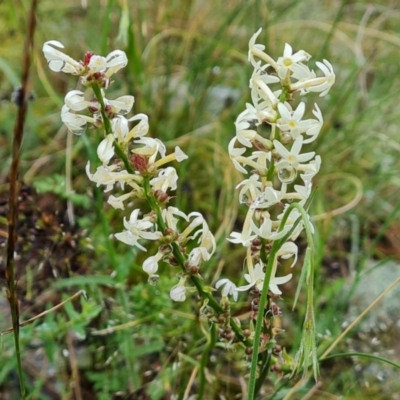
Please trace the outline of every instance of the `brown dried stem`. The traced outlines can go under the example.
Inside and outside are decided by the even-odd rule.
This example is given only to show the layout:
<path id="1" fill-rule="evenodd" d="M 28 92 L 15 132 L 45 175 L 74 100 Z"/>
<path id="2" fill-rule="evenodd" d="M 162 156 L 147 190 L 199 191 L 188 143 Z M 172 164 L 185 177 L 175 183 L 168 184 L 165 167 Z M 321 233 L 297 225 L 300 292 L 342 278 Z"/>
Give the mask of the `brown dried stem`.
<path id="1" fill-rule="evenodd" d="M 19 171 L 20 156 L 23 133 L 27 110 L 27 97 L 29 78 L 29 72 L 33 50 L 35 25 L 36 25 L 35 15 L 37 4 L 37 0 L 32 0 L 31 7 L 28 16 L 28 22 L 26 38 L 24 49 L 22 67 L 21 86 L 15 93 L 15 102 L 18 107 L 18 111 L 14 128 L 14 135 L 12 153 L 12 160 L 9 179 L 10 185 L 8 223 L 8 234 L 6 267 L 7 297 L 10 304 L 12 320 L 14 331 L 15 346 L 19 377 L 21 396 L 24 400 L 26 393 L 22 372 L 22 368 L 19 341 L 19 311 L 17 294 L 16 289 L 14 255 L 17 239 L 17 235 L 16 224 L 18 212 L 18 199 L 20 186 L 18 177 Z"/>

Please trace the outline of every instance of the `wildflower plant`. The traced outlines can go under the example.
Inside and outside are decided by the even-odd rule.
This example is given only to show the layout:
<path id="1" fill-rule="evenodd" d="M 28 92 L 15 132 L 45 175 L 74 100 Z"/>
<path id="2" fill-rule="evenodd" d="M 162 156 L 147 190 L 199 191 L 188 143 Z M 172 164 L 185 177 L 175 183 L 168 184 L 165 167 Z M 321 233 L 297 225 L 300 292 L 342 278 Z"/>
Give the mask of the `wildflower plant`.
<path id="1" fill-rule="evenodd" d="M 176 284 L 169 289 L 170 297 L 177 302 L 185 301 L 190 293 L 197 293 L 203 301 L 199 313 L 210 320 L 210 330 L 219 325 L 219 338 L 231 346 L 243 346 L 251 365 L 249 391 L 249 398 L 253 398 L 271 366 L 285 372 L 306 371 L 311 359 L 316 377 L 317 366 L 313 304 L 313 256 L 312 237 L 313 229 L 307 210 L 312 192 L 312 181 L 321 166 L 321 158 L 313 152 L 303 152 L 303 146 L 317 139 L 323 124 L 323 118 L 317 103 L 312 110 L 313 118 L 305 119 L 306 105 L 302 100 L 296 104 L 294 96 L 317 92 L 324 97 L 336 79 L 331 65 L 327 60 L 315 63 L 322 73 L 318 75 L 307 66 L 311 56 L 302 50 L 294 52 L 289 43 L 285 45 L 283 56 L 275 60 L 264 52 L 265 47 L 255 43 L 261 29 L 249 41 L 249 60 L 254 69 L 250 82 L 252 104 L 248 103 L 235 122 L 236 134 L 229 144 L 229 155 L 236 169 L 247 176 L 239 185 L 239 202 L 248 208 L 241 232 L 232 232 L 228 241 L 246 247 L 244 285 L 238 285 L 226 278 L 220 279 L 213 288 L 204 282 L 201 275 L 202 264 L 211 259 L 216 249 L 216 241 L 203 216 L 197 211 L 186 213 L 171 205 L 171 192 L 177 189 L 178 174 L 171 161 L 183 162 L 188 156 L 178 147 L 169 155 L 161 140 L 149 137 L 148 117 L 144 114 L 127 117 L 134 105 L 134 96 L 127 95 L 111 100 L 106 97 L 106 92 L 112 83 L 111 76 L 127 65 L 127 57 L 123 51 L 117 50 L 104 57 L 87 52 L 81 61 L 74 60 L 62 52 L 63 45 L 56 41 L 45 42 L 43 51 L 51 70 L 79 76 L 81 81 L 92 93 L 73 90 L 67 94 L 61 112 L 61 119 L 72 133 L 80 135 L 90 126 L 103 131 L 104 137 L 97 147 L 98 165 L 94 167 L 87 163 L 86 172 L 90 180 L 109 194 L 108 202 L 113 208 L 124 210 L 126 203 L 136 198 L 145 200 L 151 210 L 147 214 L 136 208 L 123 221 L 124 231 L 113 234 L 116 239 L 145 252 L 149 241 L 157 243 L 157 252 L 146 259 L 142 266 L 152 285 L 158 282 L 159 262 L 180 268 Z M 281 331 L 273 325 L 273 318 L 282 314 L 277 303 L 282 293 L 281 286 L 293 278 L 291 273 L 282 276 L 282 261 L 290 259 L 290 267 L 295 267 L 298 256 L 298 248 L 294 240 L 306 229 L 308 244 L 296 299 L 302 282 L 307 284 L 307 306 L 302 343 L 295 363 L 278 347 L 276 338 Z M 252 310 L 248 327 L 242 327 L 240 322 L 230 316 L 231 300 L 237 301 L 241 292 L 249 293 Z M 214 296 L 217 288 L 221 295 Z"/>

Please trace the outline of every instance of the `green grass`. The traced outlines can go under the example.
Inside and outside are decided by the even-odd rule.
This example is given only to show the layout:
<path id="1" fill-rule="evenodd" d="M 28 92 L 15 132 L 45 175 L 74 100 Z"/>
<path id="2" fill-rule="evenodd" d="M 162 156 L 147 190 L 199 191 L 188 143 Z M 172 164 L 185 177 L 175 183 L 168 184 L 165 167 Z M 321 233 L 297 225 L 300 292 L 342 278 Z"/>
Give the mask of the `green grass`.
<path id="1" fill-rule="evenodd" d="M 238 282 L 242 274 L 243 250 L 224 240 L 243 219 L 245 211 L 238 204 L 234 188 L 241 179 L 227 156 L 227 144 L 234 134 L 233 122 L 249 98 L 248 81 L 252 72 L 247 62 L 248 40 L 261 25 L 264 29 L 259 41 L 274 58 L 280 55 L 286 42 L 313 55 L 311 62 L 326 57 L 336 69 L 336 83 L 328 96 L 318 101 L 326 122 L 320 137 L 308 148 L 321 154 L 323 165 L 316 179 L 317 191 L 310 214 L 323 216 L 315 222 L 317 257 L 316 314 L 320 356 L 343 331 L 353 291 L 347 288 L 356 287 L 368 261 L 384 262 L 390 257 L 398 261 L 400 161 L 399 116 L 400 67 L 398 62 L 400 9 L 381 0 L 371 5 L 365 1 L 208 1 L 89 1 L 85 10 L 77 0 L 58 3 L 42 0 L 38 6 L 35 56 L 31 71 L 31 86 L 35 99 L 30 102 L 22 152 L 21 173 L 25 184 L 42 192 L 39 196 L 32 193 L 34 224 L 39 225 L 40 250 L 34 252 L 28 238 L 23 244 L 18 275 L 22 321 L 52 307 L 83 288 L 91 302 L 82 301 L 50 313 L 20 330 L 26 384 L 31 399 L 50 399 L 54 390 L 62 398 L 136 398 L 167 399 L 172 394 L 182 399 L 203 389 L 203 398 L 242 398 L 250 371 L 242 348 L 234 352 L 220 344 L 210 350 L 213 335 L 206 321 L 198 318 L 200 303 L 195 296 L 183 304 L 171 302 L 168 293 L 178 271 L 163 265 L 158 286 L 150 286 L 140 265 L 147 256 L 109 238 L 122 227 L 121 214 L 104 205 L 105 195 L 90 184 L 84 171 L 87 160 L 92 157 L 100 136 L 91 130 L 83 137 L 69 137 L 58 116 L 66 92 L 76 88 L 76 77 L 50 72 L 40 50 L 43 42 L 53 39 L 63 42 L 69 55 L 79 60 L 87 50 L 105 54 L 117 48 L 126 51 L 129 61 L 128 67 L 115 76 L 111 97 L 129 93 L 135 96 L 134 113 L 148 113 L 151 136 L 159 138 L 171 148 L 179 144 L 190 157 L 177 167 L 180 178 L 175 203 L 184 212 L 202 211 L 216 236 L 219 251 L 201 272 L 208 284 L 225 275 Z M 321 385 L 315 388 L 313 380 L 295 390 L 291 398 L 358 398 L 391 399 L 399 388 L 393 377 L 398 371 L 375 360 L 361 361 L 345 356 L 321 362 Z M 6 197 L 15 109 L 9 98 L 19 80 L 28 0 L 0 3 L 0 155 L 3 161 L 0 169 L 1 199 Z M 361 345 L 362 352 L 381 356 L 399 364 L 400 360 L 388 351 L 398 344 L 384 332 L 364 332 L 356 326 L 336 347 L 332 353 L 356 353 Z M 284 289 L 281 344 L 293 357 L 300 342 L 306 301 L 301 296 L 294 312 L 291 308 L 300 271 Z M 18 393 L 14 380 L 16 366 L 10 334 L 1 337 L 0 393 Z M 265 398 L 283 399 L 298 380 L 271 373 L 263 388 Z M 47 226 L 43 210 L 54 202 L 43 193 L 54 192 L 61 225 Z M 364 372 L 369 365 L 386 371 L 383 381 Z M 60 215 L 72 209 L 77 226 L 71 227 Z M 229 96 L 215 101 L 212 94 L 221 87 L 231 90 Z M 244 294 L 233 313 L 240 317 L 247 304 Z M 383 345 L 377 348 L 362 337 L 379 337 Z M 6 312 L 0 319 L 2 330 L 10 327 Z M 32 361 L 34 352 L 42 356 L 39 370 Z M 20 235 L 27 237 L 29 222 L 24 221 Z M 201 355 L 209 351 L 206 369 Z M 62 231 L 70 232 L 71 247 Z M 132 209 L 144 205 L 135 200 Z M 55 375 L 49 376 L 50 365 Z"/>

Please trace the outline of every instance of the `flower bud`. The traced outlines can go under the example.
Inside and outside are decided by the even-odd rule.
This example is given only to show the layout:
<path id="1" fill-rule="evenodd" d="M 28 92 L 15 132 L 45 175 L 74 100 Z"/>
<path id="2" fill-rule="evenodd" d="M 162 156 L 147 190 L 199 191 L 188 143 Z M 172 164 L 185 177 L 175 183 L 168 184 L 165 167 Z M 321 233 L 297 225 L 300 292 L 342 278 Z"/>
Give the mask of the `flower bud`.
<path id="1" fill-rule="evenodd" d="M 226 317 L 225 319 L 224 314 L 223 316 L 222 314 L 218 316 L 218 320 L 217 318 L 219 324 L 224 324 L 226 321 Z"/>
<path id="2" fill-rule="evenodd" d="M 172 266 L 179 266 L 179 264 L 175 257 L 172 254 L 168 259 L 168 263 Z"/>
<path id="3" fill-rule="evenodd" d="M 88 66 L 92 57 L 94 54 L 93 52 L 89 51 L 85 53 L 83 62 L 85 66 Z"/>
<path id="4" fill-rule="evenodd" d="M 185 286 L 182 286 L 178 284 L 173 287 L 170 292 L 170 296 L 172 299 L 173 300 L 179 302 L 183 302 L 186 298 L 186 290 Z"/>
<path id="5" fill-rule="evenodd" d="M 111 120 L 115 118 L 116 116 L 116 114 L 112 106 L 108 104 L 109 105 L 105 105 L 104 110 L 106 117 Z"/>
<path id="6" fill-rule="evenodd" d="M 199 271 L 199 267 L 194 265 L 192 265 L 189 269 L 189 273 L 193 275 L 197 275 Z"/>
<path id="7" fill-rule="evenodd" d="M 168 244 L 174 242 L 178 237 L 179 236 L 177 232 L 170 228 L 167 228 L 164 230 L 163 241 Z"/>
<path id="8" fill-rule="evenodd" d="M 100 109 L 100 105 L 97 99 L 96 98 L 92 98 L 94 99 L 91 99 L 88 107 L 89 112 L 93 114 L 99 113 Z"/>
<path id="9" fill-rule="evenodd" d="M 243 331 L 243 335 L 246 339 L 247 338 L 251 336 L 251 332 L 250 329 L 244 329 Z"/>
<path id="10" fill-rule="evenodd" d="M 270 369 L 271 372 L 276 372 L 278 373 L 282 371 L 282 366 L 279 364 L 275 364 L 271 366 Z"/>
<path id="11" fill-rule="evenodd" d="M 164 204 L 168 203 L 168 202 L 170 198 L 167 193 L 161 190 L 157 190 L 154 192 L 154 196 L 156 199 L 160 204 Z"/>
<path id="12" fill-rule="evenodd" d="M 156 256 L 152 256 L 150 257 L 144 261 L 143 266 L 143 270 L 150 275 L 154 275 L 158 270 L 158 257 Z"/>
<path id="13" fill-rule="evenodd" d="M 146 174 L 148 169 L 149 164 L 148 163 L 148 157 L 137 154 L 132 154 L 130 158 L 131 163 L 134 169 L 138 171 L 141 174 Z"/>
<path id="14" fill-rule="evenodd" d="M 276 355 L 279 355 L 282 351 L 282 347 L 279 345 L 275 345 L 273 349 L 273 353 Z"/>

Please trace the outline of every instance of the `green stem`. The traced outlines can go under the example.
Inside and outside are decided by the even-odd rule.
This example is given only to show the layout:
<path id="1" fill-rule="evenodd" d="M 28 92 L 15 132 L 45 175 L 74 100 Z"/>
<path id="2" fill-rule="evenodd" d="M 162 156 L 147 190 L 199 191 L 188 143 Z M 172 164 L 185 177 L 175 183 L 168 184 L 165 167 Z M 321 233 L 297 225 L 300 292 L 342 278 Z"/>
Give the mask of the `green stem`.
<path id="1" fill-rule="evenodd" d="M 270 363 L 272 358 L 272 349 L 269 349 L 267 353 L 267 357 L 264 361 L 261 368 L 259 376 L 256 382 L 255 391 L 255 395 L 257 395 L 257 394 L 261 388 L 263 382 L 268 374 L 269 370 Z"/>
<path id="2" fill-rule="evenodd" d="M 305 261 L 303 268 L 306 268 L 305 275 L 305 279 L 307 286 L 307 298 L 306 313 L 303 326 L 303 332 L 301 345 L 296 358 L 297 362 L 295 367 L 294 372 L 301 367 L 303 370 L 303 377 L 307 372 L 311 355 L 314 377 L 317 381 L 318 373 L 318 362 L 316 348 L 316 343 L 314 307 L 314 295 L 315 251 L 311 229 L 311 224 L 308 218 L 305 208 L 297 203 L 295 203 L 290 206 L 288 211 L 294 208 L 296 208 L 299 212 L 303 221 L 308 244 Z"/>
<path id="3" fill-rule="evenodd" d="M 200 374 L 198 394 L 198 399 L 202 399 L 206 383 L 205 370 L 206 369 L 209 358 L 210 353 L 215 346 L 217 339 L 216 327 L 215 324 L 211 324 L 210 336 L 207 345 L 203 352 L 201 359 L 200 366 Z"/>
<path id="4" fill-rule="evenodd" d="M 105 106 L 104 99 L 102 95 L 100 87 L 96 84 L 92 84 L 91 86 L 94 93 L 101 106 L 101 110 L 100 111 L 102 116 L 104 127 L 106 134 L 106 135 L 112 133 L 112 130 L 111 123 L 108 117 L 106 116 L 105 111 Z"/>
<path id="5" fill-rule="evenodd" d="M 400 364 L 398 364 L 390 360 L 373 354 L 357 352 L 350 352 L 346 353 L 340 353 L 327 356 L 318 361 L 322 362 L 329 359 L 339 357 L 364 357 L 378 360 L 379 361 L 386 363 L 398 369 L 400 369 Z"/>
<path id="6" fill-rule="evenodd" d="M 251 365 L 248 392 L 248 400 L 254 400 L 257 391 L 256 389 L 258 358 L 259 347 L 262 328 L 264 323 L 264 311 L 267 299 L 269 287 L 275 256 L 283 244 L 288 239 L 299 222 L 303 218 L 308 243 L 312 242 L 312 235 L 305 209 L 297 203 L 293 203 L 287 209 L 283 217 L 278 231 L 282 230 L 293 208 L 298 209 L 302 217 L 296 222 L 288 234 L 283 238 L 274 242 L 271 249 L 266 269 L 262 292 L 261 294 L 257 316 Z M 265 246 L 262 245 L 261 260 L 265 262 Z M 262 382 L 261 381 L 262 376 L 260 373 L 260 378 L 257 385 L 258 388 Z M 309 307 L 309 300 L 308 301 L 307 307 Z M 310 296 L 310 288 L 308 293 Z M 311 290 L 311 297 L 312 295 L 312 289 Z M 267 360 L 269 363 L 270 359 Z"/>
<path id="7" fill-rule="evenodd" d="M 259 347 L 262 328 L 264 324 L 264 315 L 267 298 L 269 287 L 269 283 L 271 278 L 275 255 L 278 251 L 280 246 L 280 241 L 276 241 L 273 245 L 271 250 L 267 264 L 263 286 L 261 294 L 257 316 L 255 332 L 254 336 L 252 358 L 250 370 L 250 374 L 248 392 L 248 400 L 254 400 L 256 385 L 256 380 L 258 360 Z M 265 248 L 264 244 L 261 249 Z"/>
<path id="8" fill-rule="evenodd" d="M 100 87 L 96 84 L 94 84 L 91 86 L 94 92 L 95 96 L 99 102 L 101 107 L 100 111 L 103 119 L 105 134 L 107 135 L 113 133 L 110 119 L 106 116 L 104 99 L 102 95 Z M 122 160 L 127 171 L 132 174 L 135 172 L 132 167 L 128 160 L 127 156 L 120 146 L 116 140 L 114 140 L 114 145 L 115 151 L 118 157 Z"/>

